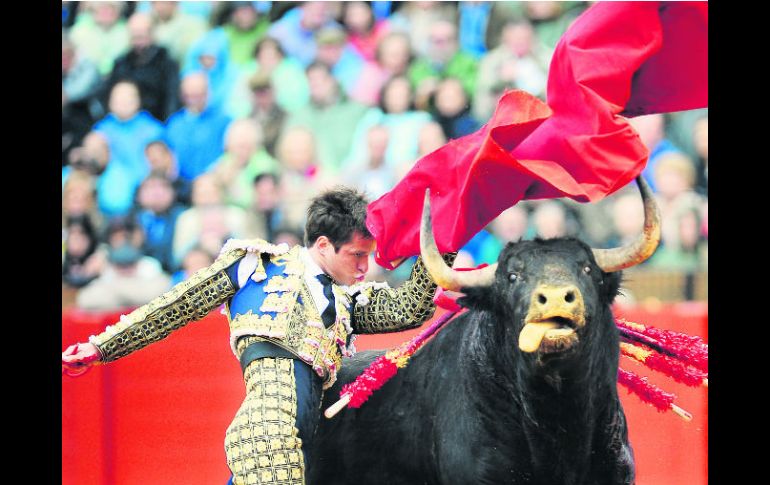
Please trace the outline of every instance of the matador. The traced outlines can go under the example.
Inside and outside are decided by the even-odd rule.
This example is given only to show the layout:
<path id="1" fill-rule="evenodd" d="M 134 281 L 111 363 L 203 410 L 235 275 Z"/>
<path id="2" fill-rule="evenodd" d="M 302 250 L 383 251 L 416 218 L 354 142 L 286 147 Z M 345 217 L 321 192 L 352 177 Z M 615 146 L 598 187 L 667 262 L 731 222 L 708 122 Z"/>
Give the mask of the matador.
<path id="1" fill-rule="evenodd" d="M 363 282 L 375 243 L 365 224 L 367 201 L 363 195 L 349 188 L 335 188 L 316 197 L 308 207 L 304 246 L 274 245 L 260 239 L 227 241 L 214 263 L 147 304 L 120 318 L 119 322 L 89 338 L 89 342 L 72 345 L 62 353 L 63 372 L 74 376 L 96 363 L 109 363 L 162 339 L 175 330 L 222 306 L 230 325 L 230 348 L 241 364 L 247 395 L 225 433 L 225 450 L 234 485 L 303 483 L 315 428 L 320 417 L 322 393 L 333 384 L 344 357 L 354 354 L 354 334 L 390 332 L 417 327 L 430 318 L 435 310 L 432 298 L 436 288 L 419 257 L 407 281 L 394 290 L 385 283 Z M 443 256 L 450 265 L 455 253 Z"/>

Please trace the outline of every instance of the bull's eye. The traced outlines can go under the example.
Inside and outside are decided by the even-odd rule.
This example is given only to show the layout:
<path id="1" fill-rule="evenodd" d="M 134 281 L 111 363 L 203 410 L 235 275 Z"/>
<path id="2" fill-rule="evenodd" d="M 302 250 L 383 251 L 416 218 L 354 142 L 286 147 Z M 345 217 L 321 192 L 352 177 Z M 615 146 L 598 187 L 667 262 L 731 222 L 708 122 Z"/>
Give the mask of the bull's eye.
<path id="1" fill-rule="evenodd" d="M 508 278 L 511 283 L 515 283 L 518 278 L 518 275 L 515 273 L 511 273 Z"/>
<path id="2" fill-rule="evenodd" d="M 589 266 L 585 266 L 583 269 L 584 273 L 589 274 L 590 274 L 591 270 L 591 267 Z"/>

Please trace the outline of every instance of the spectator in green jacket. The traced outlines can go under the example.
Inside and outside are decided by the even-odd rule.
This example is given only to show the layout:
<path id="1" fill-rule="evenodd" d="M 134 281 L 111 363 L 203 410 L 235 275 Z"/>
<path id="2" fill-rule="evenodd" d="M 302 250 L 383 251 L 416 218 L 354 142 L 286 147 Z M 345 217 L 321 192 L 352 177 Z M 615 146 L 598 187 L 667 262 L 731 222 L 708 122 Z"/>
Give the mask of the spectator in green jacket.
<path id="1" fill-rule="evenodd" d="M 265 35 L 270 25 L 268 17 L 259 13 L 252 2 L 233 2 L 225 3 L 230 11 L 228 22 L 222 27 L 227 36 L 230 59 L 238 68 L 244 68 L 252 59 L 253 53 L 257 44 Z"/>
<path id="2" fill-rule="evenodd" d="M 428 54 L 415 60 L 408 72 L 409 77 L 416 91 L 416 104 L 418 108 L 425 109 L 429 98 L 435 91 L 440 80 L 449 77 L 458 78 L 461 82 L 470 99 L 474 95 L 478 68 L 477 61 L 470 55 L 460 51 L 457 34 L 457 28 L 454 23 L 443 20 L 433 24 L 430 33 Z"/>

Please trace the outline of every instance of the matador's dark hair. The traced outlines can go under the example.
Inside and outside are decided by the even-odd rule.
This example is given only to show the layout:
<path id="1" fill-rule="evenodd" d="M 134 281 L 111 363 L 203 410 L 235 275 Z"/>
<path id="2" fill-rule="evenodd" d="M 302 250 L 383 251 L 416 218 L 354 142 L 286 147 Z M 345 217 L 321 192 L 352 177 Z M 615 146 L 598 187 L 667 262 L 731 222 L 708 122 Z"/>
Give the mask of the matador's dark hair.
<path id="1" fill-rule="evenodd" d="M 365 237 L 369 238 L 373 237 L 365 225 L 368 201 L 365 195 L 351 188 L 338 186 L 321 194 L 313 199 L 307 211 L 307 222 L 305 228 L 305 246 L 312 246 L 320 236 L 326 236 L 331 242 L 337 252 L 343 244 L 345 244 L 351 240 L 355 231 Z"/>

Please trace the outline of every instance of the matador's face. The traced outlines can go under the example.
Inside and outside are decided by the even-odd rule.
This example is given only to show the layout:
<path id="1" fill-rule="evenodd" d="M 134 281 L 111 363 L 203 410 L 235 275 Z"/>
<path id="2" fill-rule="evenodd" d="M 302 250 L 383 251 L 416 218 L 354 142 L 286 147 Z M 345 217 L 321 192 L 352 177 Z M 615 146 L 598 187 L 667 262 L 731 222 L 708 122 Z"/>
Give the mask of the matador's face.
<path id="1" fill-rule="evenodd" d="M 355 283 L 363 281 L 368 269 L 369 256 L 374 249 L 375 245 L 374 239 L 364 237 L 356 231 L 350 241 L 344 244 L 336 252 L 330 243 L 321 254 L 322 260 L 321 265 L 324 270 L 337 282 L 344 285 L 351 285 Z"/>

